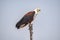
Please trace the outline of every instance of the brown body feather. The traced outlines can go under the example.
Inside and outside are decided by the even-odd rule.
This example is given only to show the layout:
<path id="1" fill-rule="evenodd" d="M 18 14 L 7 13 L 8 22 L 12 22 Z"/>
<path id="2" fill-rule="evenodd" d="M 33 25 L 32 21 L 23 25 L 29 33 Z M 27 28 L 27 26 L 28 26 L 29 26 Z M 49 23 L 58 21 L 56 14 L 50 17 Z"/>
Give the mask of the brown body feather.
<path id="1" fill-rule="evenodd" d="M 23 24 L 23 27 L 27 25 L 27 24 L 32 22 L 34 18 L 35 11 L 31 11 L 29 12 L 23 16 L 23 18 L 19 21 L 17 22 L 16 27 L 18 30 Z"/>

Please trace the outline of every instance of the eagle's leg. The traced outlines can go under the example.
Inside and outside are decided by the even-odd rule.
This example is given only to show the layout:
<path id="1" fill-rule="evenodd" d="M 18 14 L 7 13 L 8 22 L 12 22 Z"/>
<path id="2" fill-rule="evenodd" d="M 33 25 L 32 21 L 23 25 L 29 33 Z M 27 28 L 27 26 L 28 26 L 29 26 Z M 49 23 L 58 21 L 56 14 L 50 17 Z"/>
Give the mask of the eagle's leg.
<path id="1" fill-rule="evenodd" d="M 32 40 L 32 36 L 33 32 L 32 33 L 33 28 L 31 23 L 29 23 L 29 28 L 30 36 L 30 40 Z"/>

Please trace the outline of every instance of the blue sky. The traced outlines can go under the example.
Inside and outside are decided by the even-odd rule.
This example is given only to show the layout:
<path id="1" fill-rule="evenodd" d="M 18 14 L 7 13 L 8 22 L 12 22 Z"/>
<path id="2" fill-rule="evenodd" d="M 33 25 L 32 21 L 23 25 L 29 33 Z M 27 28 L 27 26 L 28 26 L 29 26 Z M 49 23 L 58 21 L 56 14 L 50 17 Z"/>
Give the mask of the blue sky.
<path id="1" fill-rule="evenodd" d="M 28 24 L 27 26 L 23 28 L 18 30 L 15 28 L 15 24 L 23 17 L 23 15 L 27 13 L 27 12 L 39 7 L 41 10 L 42 11 L 38 14 L 33 23 L 33 40 L 60 40 L 60 9 L 59 11 L 60 7 L 60 0 L 24 0 L 26 1 L 22 0 L 0 0 L 0 40 L 29 40 L 29 35 Z"/>

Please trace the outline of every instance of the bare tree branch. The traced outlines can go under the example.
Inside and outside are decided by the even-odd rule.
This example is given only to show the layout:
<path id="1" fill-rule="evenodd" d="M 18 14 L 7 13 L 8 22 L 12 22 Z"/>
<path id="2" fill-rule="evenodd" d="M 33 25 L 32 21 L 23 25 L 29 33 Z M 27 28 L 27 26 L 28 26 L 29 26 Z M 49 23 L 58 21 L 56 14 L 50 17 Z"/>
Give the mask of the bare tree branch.
<path id="1" fill-rule="evenodd" d="M 30 38 L 30 40 L 32 40 L 32 36 L 33 32 L 32 33 L 33 28 L 31 23 L 30 22 L 29 26 Z"/>

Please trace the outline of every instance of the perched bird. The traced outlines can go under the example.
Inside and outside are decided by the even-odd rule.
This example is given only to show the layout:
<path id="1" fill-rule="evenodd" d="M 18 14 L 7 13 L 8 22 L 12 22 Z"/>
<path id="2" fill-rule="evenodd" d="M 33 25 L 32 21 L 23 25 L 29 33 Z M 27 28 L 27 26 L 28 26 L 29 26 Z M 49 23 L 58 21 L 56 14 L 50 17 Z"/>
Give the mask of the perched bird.
<path id="1" fill-rule="evenodd" d="M 33 21 L 35 17 L 38 13 L 39 11 L 40 13 L 40 9 L 38 8 L 34 9 L 33 11 L 27 12 L 28 13 L 24 15 L 21 20 L 17 22 L 16 27 L 17 29 L 25 27 L 25 26 Z"/>

